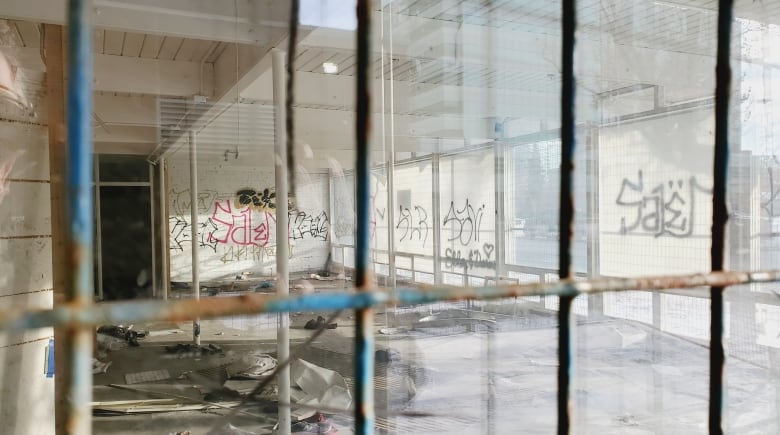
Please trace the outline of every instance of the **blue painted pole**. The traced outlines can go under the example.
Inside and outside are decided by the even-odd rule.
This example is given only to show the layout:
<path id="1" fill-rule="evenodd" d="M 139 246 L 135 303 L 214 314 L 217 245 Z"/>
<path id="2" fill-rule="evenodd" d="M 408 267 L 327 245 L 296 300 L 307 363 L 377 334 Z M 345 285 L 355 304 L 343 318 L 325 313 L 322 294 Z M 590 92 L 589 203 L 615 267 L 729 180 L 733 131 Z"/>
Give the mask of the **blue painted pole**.
<path id="1" fill-rule="evenodd" d="M 356 242 L 355 275 L 356 288 L 360 292 L 368 292 L 373 285 L 369 264 L 370 175 L 370 147 L 369 140 L 371 128 L 370 82 L 371 76 L 371 29 L 370 25 L 371 5 L 370 0 L 357 0 L 357 23 L 356 122 Z M 355 362 L 355 434 L 360 435 L 374 435 L 374 409 L 373 372 L 374 368 L 373 311 L 369 308 L 356 310 Z"/>
<path id="2" fill-rule="evenodd" d="M 68 7 L 68 76 L 66 109 L 68 152 L 66 174 L 67 230 L 67 251 L 70 274 L 65 291 L 67 303 L 83 307 L 93 303 L 93 227 L 94 211 L 92 189 L 93 154 L 91 121 L 92 117 L 92 4 L 91 0 L 69 0 Z M 91 368 L 92 346 L 92 330 L 88 327 L 73 326 L 66 331 L 65 358 L 70 360 L 70 372 L 61 374 L 66 377 L 67 419 L 65 433 L 82 435 L 91 433 L 91 414 L 92 372 Z"/>

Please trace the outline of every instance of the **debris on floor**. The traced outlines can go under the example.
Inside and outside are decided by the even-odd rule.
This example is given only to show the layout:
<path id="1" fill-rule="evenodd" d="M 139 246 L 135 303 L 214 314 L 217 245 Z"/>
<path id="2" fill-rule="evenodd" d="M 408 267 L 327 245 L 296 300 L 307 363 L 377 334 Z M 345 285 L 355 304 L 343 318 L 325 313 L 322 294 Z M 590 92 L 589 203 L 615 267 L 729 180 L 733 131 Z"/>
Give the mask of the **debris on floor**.
<path id="1" fill-rule="evenodd" d="M 397 350 L 391 349 L 379 349 L 375 351 L 375 361 L 378 363 L 388 363 L 392 361 L 396 361 L 401 359 L 400 354 Z"/>
<path id="2" fill-rule="evenodd" d="M 311 417 L 301 421 L 293 422 L 291 426 L 291 434 L 308 435 L 330 435 L 337 434 L 338 432 L 331 419 L 321 413 L 317 413 Z"/>
<path id="3" fill-rule="evenodd" d="M 291 388 L 291 398 L 293 402 L 313 407 L 324 405 L 331 408 L 348 409 L 352 404 L 351 394 L 344 378 L 337 372 L 313 364 L 302 359 L 298 359 L 291 364 L 291 383 L 295 388 Z"/>
<path id="4" fill-rule="evenodd" d="M 212 355 L 218 354 L 224 357 L 224 351 L 219 345 L 211 344 L 200 346 L 189 343 L 178 343 L 174 345 L 165 346 L 165 353 L 174 354 L 181 357 L 189 356 Z"/>
<path id="5" fill-rule="evenodd" d="M 92 370 L 93 374 L 105 374 L 112 363 L 111 361 L 106 362 L 102 362 L 95 358 L 93 358 L 92 361 L 92 365 L 93 369 Z"/>
<path id="6" fill-rule="evenodd" d="M 156 370 L 133 373 L 129 373 L 125 374 L 125 380 L 127 384 L 136 384 L 140 383 L 153 382 L 163 380 L 170 379 L 170 375 L 168 370 L 163 369 L 161 370 Z"/>
<path id="7" fill-rule="evenodd" d="M 139 346 L 138 340 L 146 337 L 147 333 L 133 330 L 133 325 L 126 327 L 122 325 L 104 325 L 97 328 L 97 333 L 100 334 L 110 336 L 116 338 L 124 339 L 129 345 L 135 347 Z"/>
<path id="8" fill-rule="evenodd" d="M 227 368 L 229 379 L 246 379 L 255 380 L 262 379 L 270 375 L 271 371 L 277 367 L 277 360 L 270 355 L 257 351 L 251 351 L 243 356 L 240 361 L 230 364 Z"/>
<path id="9" fill-rule="evenodd" d="M 262 290 L 269 289 L 273 289 L 274 287 L 274 283 L 270 281 L 265 281 L 260 283 L 259 283 L 250 287 L 249 289 L 258 292 Z"/>
<path id="10" fill-rule="evenodd" d="M 311 330 L 316 330 L 321 328 L 326 322 L 326 318 L 319 316 L 315 319 L 311 319 L 305 324 L 304 329 Z M 334 323 L 327 324 L 327 329 L 336 329 L 338 325 Z"/>

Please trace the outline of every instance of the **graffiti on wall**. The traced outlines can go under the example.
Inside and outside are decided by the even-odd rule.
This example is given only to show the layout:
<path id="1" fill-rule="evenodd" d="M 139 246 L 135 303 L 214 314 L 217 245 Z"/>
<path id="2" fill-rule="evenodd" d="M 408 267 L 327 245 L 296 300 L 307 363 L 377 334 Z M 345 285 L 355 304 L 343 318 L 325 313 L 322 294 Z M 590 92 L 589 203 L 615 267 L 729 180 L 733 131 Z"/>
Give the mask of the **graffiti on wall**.
<path id="1" fill-rule="evenodd" d="M 485 205 L 475 208 L 466 197 L 464 207 L 456 207 L 455 202 L 451 202 L 449 209 L 443 220 L 443 227 L 446 228 L 450 225 L 450 236 L 447 241 L 457 241 L 464 246 L 468 246 L 473 242 L 479 242 L 479 234 L 481 229 L 481 225 L 485 209 Z"/>
<path id="2" fill-rule="evenodd" d="M 459 267 L 468 269 L 471 268 L 483 268 L 496 269 L 496 262 L 493 256 L 495 248 L 494 244 L 484 243 L 481 249 L 466 249 L 465 253 L 459 249 L 445 248 L 444 264 L 446 268 Z"/>
<path id="3" fill-rule="evenodd" d="M 189 188 L 181 190 L 171 189 L 169 193 L 171 214 L 175 216 L 188 216 L 190 212 L 191 196 Z M 199 213 L 207 213 L 210 209 L 213 203 L 221 198 L 221 195 L 217 191 L 209 190 L 201 190 L 198 192 L 197 203 Z"/>
<path id="4" fill-rule="evenodd" d="M 483 268 L 496 269 L 496 261 L 494 254 L 495 248 L 494 244 L 485 242 L 480 245 L 480 235 L 484 215 L 486 208 L 484 204 L 475 208 L 468 197 L 461 205 L 452 200 L 450 206 L 443 220 L 443 230 L 449 230 L 447 241 L 454 242 L 453 246 L 445 249 L 444 254 L 444 263 L 447 268 Z"/>
<path id="5" fill-rule="evenodd" d="M 232 197 L 211 191 L 205 191 L 198 195 L 199 212 L 210 216 L 204 221 L 199 223 L 199 239 L 198 246 L 222 254 L 220 259 L 223 263 L 247 260 L 262 261 L 266 258 L 275 257 L 275 247 L 272 245 L 276 228 L 276 211 L 275 193 L 269 189 L 257 190 L 244 188 L 238 191 Z M 306 239 L 325 241 L 328 237 L 330 221 L 326 212 L 312 213 L 303 210 L 291 209 L 288 213 L 288 236 L 290 241 Z M 178 191 L 172 190 L 170 194 L 174 214 L 169 218 L 170 250 L 183 251 L 185 244 L 191 243 L 191 227 L 189 221 L 183 217 L 189 215 L 189 190 Z M 212 201 L 209 207 L 204 205 L 207 200 Z"/>
<path id="6" fill-rule="evenodd" d="M 625 210 L 625 214 L 620 217 L 620 234 L 648 234 L 657 237 L 666 236 L 678 238 L 690 237 L 693 233 L 695 224 L 697 196 L 703 194 L 711 194 L 713 190 L 703 188 L 692 175 L 688 180 L 678 179 L 672 179 L 657 184 L 652 187 L 646 187 L 642 170 L 638 170 L 636 181 L 623 178 L 615 204 Z"/>
<path id="7" fill-rule="evenodd" d="M 416 205 L 411 208 L 401 205 L 399 208 L 399 221 L 395 228 L 399 230 L 399 241 L 402 242 L 406 240 L 411 241 L 415 240 L 421 242 L 424 248 L 429 234 L 428 213 L 422 206 Z"/>
<path id="8" fill-rule="evenodd" d="M 276 255 L 276 250 L 275 246 L 260 247 L 256 246 L 230 246 L 225 248 L 219 260 L 224 264 L 232 262 L 245 261 L 250 261 L 262 263 L 267 260 L 275 259 Z"/>
<path id="9" fill-rule="evenodd" d="M 324 210 L 315 216 L 304 211 L 299 211 L 295 210 L 289 212 L 289 235 L 290 239 L 295 240 L 303 239 L 309 237 L 313 239 L 327 241 L 329 220 L 327 215 Z"/>
<path id="10" fill-rule="evenodd" d="M 191 243 L 191 226 L 189 221 L 177 216 L 171 216 L 169 219 L 169 228 L 170 238 L 169 236 L 170 249 L 174 251 L 184 251 L 184 244 Z M 209 238 L 209 234 L 218 228 L 216 225 L 209 217 L 206 221 L 199 223 L 199 247 L 204 248 L 208 248 L 216 253 L 217 243 Z"/>

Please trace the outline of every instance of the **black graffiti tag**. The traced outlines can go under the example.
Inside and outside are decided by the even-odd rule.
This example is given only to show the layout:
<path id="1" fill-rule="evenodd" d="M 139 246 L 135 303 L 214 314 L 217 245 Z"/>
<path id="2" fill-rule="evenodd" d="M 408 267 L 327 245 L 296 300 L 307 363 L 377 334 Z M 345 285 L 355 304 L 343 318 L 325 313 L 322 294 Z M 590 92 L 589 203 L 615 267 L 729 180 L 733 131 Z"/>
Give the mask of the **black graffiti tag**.
<path id="1" fill-rule="evenodd" d="M 444 218 L 443 226 L 446 226 L 452 222 L 452 237 L 447 240 L 450 241 L 458 240 L 464 246 L 468 246 L 472 241 L 479 242 L 479 234 L 481 227 L 482 218 L 484 214 L 485 207 L 484 203 L 481 207 L 475 209 L 470 203 L 468 197 L 462 209 L 457 209 L 452 201 L 448 212 Z"/>
<path id="2" fill-rule="evenodd" d="M 417 240 L 422 241 L 422 246 L 424 247 L 428 237 L 429 232 L 428 213 L 423 207 L 416 205 L 413 213 L 408 207 L 400 206 L 399 222 L 395 228 L 403 231 L 400 237 L 399 241 L 410 240 Z M 415 221 L 414 213 L 417 217 Z"/>

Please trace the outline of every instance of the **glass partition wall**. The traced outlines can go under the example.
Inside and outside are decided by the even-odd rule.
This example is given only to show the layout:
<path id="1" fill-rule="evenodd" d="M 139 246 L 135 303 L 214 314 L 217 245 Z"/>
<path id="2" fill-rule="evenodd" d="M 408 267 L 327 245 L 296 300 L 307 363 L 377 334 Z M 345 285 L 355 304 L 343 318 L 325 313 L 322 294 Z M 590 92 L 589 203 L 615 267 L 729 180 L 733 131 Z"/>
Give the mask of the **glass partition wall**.
<path id="1" fill-rule="evenodd" d="M 419 433 L 773 433 L 778 431 L 776 240 L 778 233 L 774 112 L 780 8 L 766 2 L 732 1 L 328 0 L 202 2 L 173 0 L 71 1 L 68 5 L 32 0 L 0 4 L 0 257 L 0 302 L 0 419 L 10 433 Z"/>

